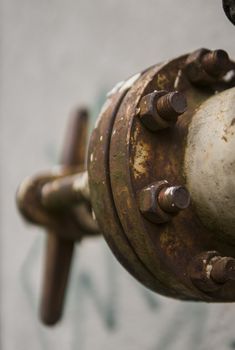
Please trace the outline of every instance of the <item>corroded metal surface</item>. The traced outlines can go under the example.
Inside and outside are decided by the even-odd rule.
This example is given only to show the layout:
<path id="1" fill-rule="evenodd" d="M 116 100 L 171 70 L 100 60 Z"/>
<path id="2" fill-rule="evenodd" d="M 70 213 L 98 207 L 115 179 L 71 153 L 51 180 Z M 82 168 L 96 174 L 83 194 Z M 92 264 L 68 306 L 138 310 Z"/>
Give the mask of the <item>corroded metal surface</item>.
<path id="1" fill-rule="evenodd" d="M 86 140 L 87 136 L 88 114 L 84 109 L 76 111 L 71 117 L 66 137 L 61 159 L 61 165 L 56 171 L 38 175 L 24 181 L 19 188 L 17 195 L 17 201 L 21 212 L 27 220 L 38 225 L 44 226 L 47 230 L 47 238 L 43 281 L 40 312 L 42 321 L 46 324 L 51 325 L 56 323 L 60 318 L 62 313 L 66 289 L 70 271 L 75 241 L 80 241 L 84 236 L 93 235 L 98 233 L 98 229 L 91 216 L 91 211 L 90 204 L 87 204 L 88 194 L 83 178 L 87 176 L 83 172 L 85 168 L 86 156 Z M 72 201 L 74 205 L 64 206 L 64 201 L 68 201 L 68 197 Z M 70 186 L 71 178 L 74 182 L 72 187 Z M 75 194 L 78 200 L 74 201 Z"/>
<path id="2" fill-rule="evenodd" d="M 234 139 L 231 134 L 234 124 L 232 108 L 235 82 L 235 65 L 224 51 L 203 49 L 150 68 L 117 85 L 109 94 L 96 123 L 90 139 L 87 163 L 89 168 L 84 172 L 87 117 L 83 112 L 73 121 L 65 146 L 60 171 L 37 176 L 22 184 L 18 193 L 18 204 L 22 213 L 29 221 L 47 227 L 48 239 L 41 313 L 44 323 L 53 324 L 60 318 L 72 257 L 74 243 L 84 236 L 96 234 L 100 230 L 119 262 L 138 280 L 152 290 L 164 295 L 184 300 L 219 301 L 235 301 L 235 252 L 231 240 L 223 239 L 224 223 L 233 231 L 234 199 L 230 199 L 231 210 L 224 214 L 224 222 L 220 217 L 217 209 L 223 207 L 231 194 L 228 187 L 220 186 L 222 193 L 215 193 L 212 201 L 207 192 L 207 199 L 203 198 L 207 191 L 213 192 L 212 180 L 207 176 L 210 172 L 202 158 L 204 146 L 207 152 L 212 147 L 213 153 L 207 166 L 213 168 L 213 159 L 219 160 L 216 144 L 218 137 L 213 128 L 217 128 L 213 107 L 210 114 L 205 106 L 209 102 L 217 109 L 215 101 L 226 101 L 226 96 L 233 94 L 229 105 L 221 105 L 218 120 L 225 113 L 229 120 L 230 128 L 222 131 L 228 133 L 222 138 L 225 143 L 230 135 L 233 143 L 227 145 L 227 154 L 232 153 Z M 213 120 L 212 134 L 202 131 L 202 126 L 210 127 L 208 118 Z M 205 211 L 205 203 L 214 208 L 205 219 L 202 215 Z M 225 172 L 225 178 L 231 185 L 233 177 Z M 197 132 L 206 140 L 193 139 Z M 223 151 L 228 163 L 232 160 Z M 213 221 L 213 226 L 208 225 L 209 219 Z M 199 171 L 201 180 L 197 175 Z"/>
<path id="3" fill-rule="evenodd" d="M 164 250 L 166 250 L 165 256 L 169 262 L 171 257 L 176 257 L 176 249 L 179 239 L 169 232 L 164 233 L 164 227 L 153 225 L 143 218 L 139 211 L 137 200 L 138 192 L 144 187 L 157 180 L 167 179 L 173 183 L 176 179 L 177 173 L 181 177 L 178 167 L 180 161 L 181 145 L 183 138 L 183 129 L 176 133 L 174 131 L 179 129 L 172 128 L 160 131 L 157 133 L 151 133 L 143 127 L 137 115 L 138 107 L 141 97 L 155 90 L 173 90 L 176 78 L 179 77 L 179 72 L 184 62 L 184 57 L 160 67 L 155 67 L 144 74 L 141 80 L 137 81 L 132 88 L 127 94 L 116 117 L 112 135 L 112 140 L 110 152 L 110 169 L 112 188 L 113 194 L 119 217 L 123 225 L 126 234 L 131 244 L 141 260 L 151 271 L 155 278 L 165 284 L 165 290 L 169 290 L 167 283 L 171 285 L 170 292 L 177 297 L 177 292 L 182 297 L 186 297 L 187 293 L 184 286 L 170 271 L 167 267 L 164 257 Z M 181 83 L 187 84 L 180 80 L 178 82 L 178 90 Z M 171 248 L 170 250 L 169 239 L 171 242 Z M 174 260 L 171 265 L 176 265 Z"/>
<path id="4" fill-rule="evenodd" d="M 65 168 L 61 167 L 47 173 L 41 173 L 24 180 L 18 190 L 17 195 L 17 200 L 18 206 L 23 216 L 31 223 L 42 226 L 57 232 L 57 236 L 64 238 L 73 240 L 81 238 L 80 225 L 74 213 L 70 211 L 51 211 L 44 207 L 41 201 L 41 190 L 45 184 L 50 183 L 78 171 L 78 167 L 74 168 Z M 79 167 L 81 171 L 83 168 Z M 66 226 L 67 230 L 64 230 Z"/>
<path id="5" fill-rule="evenodd" d="M 71 267 L 74 248 L 74 240 L 69 240 L 59 237 L 56 231 L 49 231 L 47 237 L 43 282 L 42 289 L 40 312 L 41 318 L 43 322 L 49 325 L 55 324 L 60 318 L 62 314 L 67 284 Z M 65 145 L 62 153 L 61 162 L 64 166 L 84 166 L 85 162 L 85 155 L 88 119 L 88 115 L 86 111 L 80 111 L 71 118 L 67 133 L 65 140 Z M 81 240 L 82 234 L 78 229 L 77 232 L 77 238 Z M 63 226 L 64 232 L 69 229 L 65 226 Z"/>
<path id="6" fill-rule="evenodd" d="M 211 233 L 202 225 L 193 209 L 193 203 L 187 211 L 181 213 L 170 222 L 163 225 L 153 225 L 140 214 L 137 200 L 139 191 L 144 187 L 155 181 L 159 181 L 165 179 L 171 183 L 185 185 L 184 171 L 183 167 L 185 143 L 187 138 L 188 126 L 195 111 L 201 103 L 214 94 L 216 90 L 211 81 L 209 86 L 202 89 L 195 88 L 190 82 L 185 71 L 185 62 L 188 57 L 184 56 L 159 67 L 155 67 L 148 71 L 138 80 L 134 84 L 125 97 L 118 111 L 113 128 L 110 150 L 110 169 L 112 191 L 119 218 L 130 243 L 142 262 L 165 287 L 165 291 L 171 291 L 171 295 L 182 299 L 211 300 L 231 301 L 231 292 L 227 286 L 227 294 L 225 288 L 212 295 L 199 290 L 193 285 L 187 269 L 192 257 L 207 249 L 207 247 L 221 251 L 225 254 L 231 253 L 231 249 L 213 238 Z M 179 91 L 186 93 L 188 104 L 188 110 L 180 117 L 175 125 L 170 128 L 153 133 L 148 130 L 143 126 L 138 117 L 138 109 L 141 97 L 156 90 Z"/>
<path id="7" fill-rule="evenodd" d="M 118 109 L 124 97 L 134 81 L 139 79 L 140 75 L 138 75 L 126 82 L 121 84 L 118 88 L 111 93 L 101 112 L 99 118 L 93 131 L 89 146 L 88 159 L 88 166 L 90 189 L 92 206 L 101 230 L 108 244 L 121 264 L 133 275 L 140 281 L 146 285 L 147 287 L 156 291 L 160 288 L 153 275 L 141 262 L 133 249 L 129 243 L 128 239 L 123 230 L 122 225 L 118 217 L 113 200 L 110 181 L 109 158 L 109 150 L 113 124 Z"/>

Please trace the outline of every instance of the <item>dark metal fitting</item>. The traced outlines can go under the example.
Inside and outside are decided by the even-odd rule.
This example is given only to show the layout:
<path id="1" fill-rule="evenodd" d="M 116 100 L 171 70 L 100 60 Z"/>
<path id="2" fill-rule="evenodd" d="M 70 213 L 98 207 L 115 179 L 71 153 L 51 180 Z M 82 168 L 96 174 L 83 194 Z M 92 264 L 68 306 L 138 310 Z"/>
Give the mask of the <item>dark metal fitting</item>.
<path id="1" fill-rule="evenodd" d="M 187 102 L 186 98 L 184 94 L 180 92 L 170 92 L 161 97 L 157 100 L 157 103 L 156 108 L 161 118 L 168 121 L 173 122 L 171 121 L 175 122 L 176 121 L 178 116 L 179 116 L 185 112 L 187 108 Z"/>
<path id="2" fill-rule="evenodd" d="M 17 204 L 20 211 L 26 220 L 37 225 L 49 227 L 56 226 L 56 219 L 50 215 L 46 209 L 42 204 L 40 199 L 40 195 L 42 187 L 47 183 L 53 181 L 59 177 L 62 176 L 62 172 L 60 170 L 57 172 L 50 172 L 27 178 L 22 182 L 17 191 L 16 196 Z"/>
<path id="3" fill-rule="evenodd" d="M 213 280 L 212 280 L 210 275 L 212 267 L 211 263 L 211 259 L 219 256 L 219 253 L 215 251 L 207 251 L 209 252 L 204 252 L 200 254 L 193 258 L 189 266 L 189 275 L 194 285 L 200 290 L 204 292 L 214 292 L 220 289 L 221 285 L 220 285 Z"/>
<path id="4" fill-rule="evenodd" d="M 232 69 L 232 64 L 228 55 L 224 50 L 216 50 L 212 51 L 205 49 L 200 49 L 188 56 L 185 66 L 185 70 L 190 81 L 195 84 L 201 85 L 205 85 L 215 83 L 219 79 L 223 77 L 228 71 Z"/>
<path id="5" fill-rule="evenodd" d="M 87 201 L 89 194 L 86 177 L 85 167 L 86 143 L 88 124 L 88 112 L 83 108 L 76 111 L 71 117 L 61 159 L 61 166 L 60 171 L 55 172 L 51 172 L 31 178 L 23 183 L 20 187 L 17 196 L 17 202 L 20 210 L 24 217 L 33 222 L 47 228 L 46 262 L 45 263 L 40 312 L 43 323 L 50 325 L 55 324 L 60 318 L 62 313 L 65 294 L 67 284 L 71 265 L 75 242 L 79 242 L 84 237 L 99 233 L 99 229 L 97 224 L 93 219 L 91 213 L 91 205 L 88 205 Z M 72 206 L 67 210 L 48 210 L 58 208 L 57 201 L 62 205 L 70 205 L 72 198 L 76 194 L 79 198 L 84 197 L 78 205 Z M 66 198 L 62 198 L 64 194 Z"/>
<path id="6" fill-rule="evenodd" d="M 154 223 L 165 223 L 171 220 L 174 215 L 176 215 L 179 211 L 188 207 L 190 201 L 188 192 L 184 187 L 178 186 L 172 186 L 165 180 L 151 184 L 142 189 L 139 194 L 139 208 L 142 214 L 150 221 Z"/>
<path id="7" fill-rule="evenodd" d="M 187 209 L 190 203 L 190 195 L 187 189 L 183 186 L 171 186 L 169 187 L 164 188 L 159 192 L 158 197 L 158 202 L 161 209 L 168 213 L 177 213 L 182 210 Z"/>
<path id="8" fill-rule="evenodd" d="M 227 281 L 231 280 L 235 280 L 235 259 L 230 257 L 221 257 L 219 253 L 215 251 L 208 251 L 200 254 L 193 259 L 189 267 L 189 272 L 191 279 L 196 286 L 201 290 L 205 292 L 214 292 L 220 289 Z"/>
<path id="9" fill-rule="evenodd" d="M 226 51 L 222 50 L 215 50 L 210 52 L 209 52 L 202 57 L 202 65 L 206 72 L 210 75 L 215 77 L 219 77 L 224 74 L 230 69 L 231 65 L 231 64 L 228 53 Z"/>
<path id="10" fill-rule="evenodd" d="M 231 257 L 216 257 L 211 260 L 212 267 L 210 275 L 211 277 L 215 282 L 223 284 L 230 280 L 235 280 L 235 259 Z"/>
<path id="11" fill-rule="evenodd" d="M 155 91 L 149 94 L 148 94 L 141 99 L 139 107 L 139 116 L 143 124 L 151 131 L 155 131 L 166 128 L 170 127 L 176 123 L 178 117 L 186 111 L 187 107 L 187 102 L 186 98 L 183 93 L 175 91 L 174 92 L 160 91 Z"/>

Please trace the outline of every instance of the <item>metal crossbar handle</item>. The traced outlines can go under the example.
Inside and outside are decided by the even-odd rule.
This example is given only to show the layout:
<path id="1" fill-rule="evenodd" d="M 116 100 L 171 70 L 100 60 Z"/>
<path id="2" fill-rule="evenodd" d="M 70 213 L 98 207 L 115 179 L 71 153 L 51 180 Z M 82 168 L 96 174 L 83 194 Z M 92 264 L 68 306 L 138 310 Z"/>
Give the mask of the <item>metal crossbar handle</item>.
<path id="1" fill-rule="evenodd" d="M 61 169 L 58 174 L 54 172 L 35 178 L 31 181 L 28 180 L 22 184 L 18 192 L 18 204 L 22 212 L 32 221 L 47 227 L 48 231 L 46 246 L 44 274 L 43 282 L 40 314 L 43 322 L 48 325 L 56 323 L 61 315 L 65 293 L 71 267 L 75 241 L 80 241 L 83 235 L 94 234 L 98 233 L 98 228 L 91 215 L 90 206 L 85 203 L 89 198 L 89 191 L 87 179 L 87 172 L 82 170 L 85 166 L 86 142 L 88 118 L 88 112 L 84 109 L 78 109 L 71 117 L 66 137 L 61 159 Z M 72 214 L 70 209 L 73 201 L 77 212 Z M 79 211 L 83 214 L 79 216 Z"/>
<path id="2" fill-rule="evenodd" d="M 44 207 L 50 209 L 71 207 L 73 205 L 81 203 L 79 202 L 88 201 L 89 203 L 90 198 L 88 180 L 88 175 L 86 171 L 78 174 L 69 175 L 65 177 L 54 180 L 43 185 L 41 189 L 41 200 Z"/>

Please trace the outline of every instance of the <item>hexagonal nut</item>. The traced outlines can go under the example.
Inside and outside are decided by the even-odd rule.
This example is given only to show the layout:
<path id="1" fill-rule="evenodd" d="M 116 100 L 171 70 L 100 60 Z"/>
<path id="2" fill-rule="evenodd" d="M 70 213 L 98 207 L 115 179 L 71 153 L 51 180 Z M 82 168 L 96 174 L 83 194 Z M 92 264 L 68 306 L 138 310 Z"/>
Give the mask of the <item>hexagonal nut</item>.
<path id="1" fill-rule="evenodd" d="M 149 185 L 142 189 L 139 194 L 138 199 L 139 205 L 139 209 L 146 219 L 154 223 L 165 223 L 171 220 L 172 219 L 172 215 L 165 212 L 161 209 L 158 203 L 158 196 L 161 190 L 169 186 L 169 183 L 165 180 L 157 182 L 156 182 Z"/>
<path id="2" fill-rule="evenodd" d="M 167 94 L 169 92 L 165 91 L 155 91 L 151 93 L 146 95 L 141 99 L 138 112 L 139 117 L 141 121 L 147 129 L 154 132 L 163 129 L 170 127 L 175 123 L 168 120 L 164 120 L 159 114 L 157 110 L 157 102 L 159 98 Z"/>

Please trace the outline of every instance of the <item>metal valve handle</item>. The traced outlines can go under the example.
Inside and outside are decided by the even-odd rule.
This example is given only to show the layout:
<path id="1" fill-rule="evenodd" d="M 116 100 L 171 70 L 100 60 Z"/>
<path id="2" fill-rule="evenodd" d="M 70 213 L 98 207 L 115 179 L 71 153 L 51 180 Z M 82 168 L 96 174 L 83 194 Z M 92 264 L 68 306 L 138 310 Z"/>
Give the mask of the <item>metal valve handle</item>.
<path id="1" fill-rule="evenodd" d="M 47 241 L 45 257 L 45 262 L 41 306 L 41 317 L 44 323 L 49 324 L 55 323 L 61 316 L 64 298 L 72 262 L 72 258 L 74 249 L 74 241 L 64 239 L 60 237 L 54 231 L 49 231 L 47 237 Z M 61 158 L 61 164 L 65 167 L 74 167 L 79 166 L 84 167 L 86 159 L 85 160 L 86 144 L 87 130 L 88 116 L 86 110 L 82 110 L 77 113 L 71 119 L 65 140 L 64 147 Z"/>
<path id="2" fill-rule="evenodd" d="M 64 146 L 61 158 L 61 167 L 59 171 L 42 176 L 40 175 L 32 180 L 23 182 L 18 191 L 17 198 L 19 207 L 22 213 L 32 221 L 47 228 L 47 234 L 44 269 L 40 312 L 40 316 L 44 324 L 51 325 L 57 322 L 60 318 L 62 313 L 64 300 L 71 268 L 74 248 L 74 243 L 81 240 L 83 236 L 97 233 L 98 229 L 96 224 L 88 211 L 88 207 L 84 212 L 84 206 L 76 209 L 76 215 L 71 214 L 71 199 L 67 197 L 72 194 L 75 198 L 74 204 L 75 208 L 79 202 L 79 196 L 83 201 L 87 195 L 87 174 L 84 172 L 86 164 L 86 151 L 88 124 L 88 113 L 86 109 L 79 109 L 71 116 L 70 121 L 65 139 Z M 83 223 L 83 226 L 78 227 Z"/>

